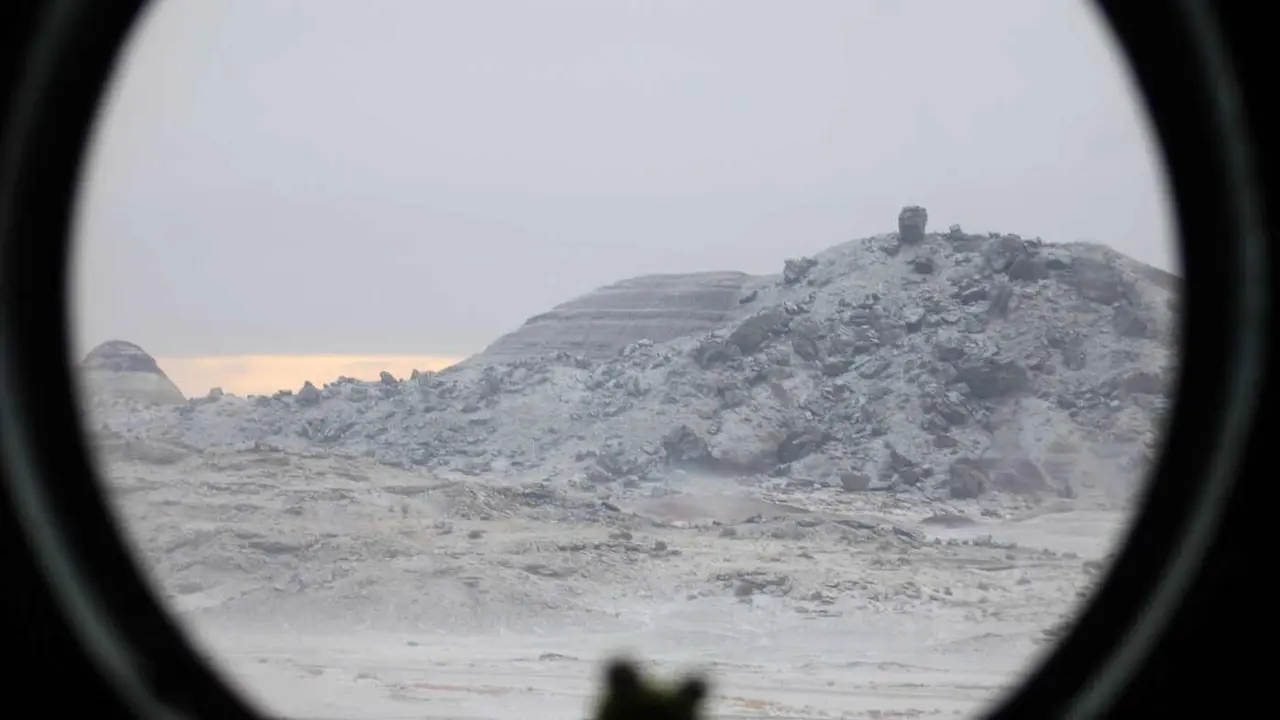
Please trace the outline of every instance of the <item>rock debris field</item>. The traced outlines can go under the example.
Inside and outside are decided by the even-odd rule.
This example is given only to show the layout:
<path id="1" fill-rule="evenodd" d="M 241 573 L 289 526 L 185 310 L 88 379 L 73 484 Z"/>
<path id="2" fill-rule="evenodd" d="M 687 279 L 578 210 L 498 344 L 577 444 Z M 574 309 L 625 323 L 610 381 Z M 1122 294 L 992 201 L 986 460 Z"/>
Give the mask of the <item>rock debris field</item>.
<path id="1" fill-rule="evenodd" d="M 982 710 L 1034 666 L 1104 574 L 1140 495 L 1175 391 L 1179 278 L 1094 244 L 1056 244 L 1001 233 L 927 232 L 926 210 L 908 206 L 894 231 L 785 261 L 780 274 L 702 273 L 632 278 L 550 309 L 455 368 L 368 381 L 339 378 L 265 396 L 237 397 L 218 390 L 187 401 L 142 348 L 120 340 L 100 346 L 84 360 L 86 424 L 124 528 L 156 587 L 229 679 L 264 708 L 291 717 L 571 718 L 583 716 L 605 657 L 632 652 L 665 673 L 702 669 L 712 676 L 714 717 L 877 718 L 968 715 Z"/>

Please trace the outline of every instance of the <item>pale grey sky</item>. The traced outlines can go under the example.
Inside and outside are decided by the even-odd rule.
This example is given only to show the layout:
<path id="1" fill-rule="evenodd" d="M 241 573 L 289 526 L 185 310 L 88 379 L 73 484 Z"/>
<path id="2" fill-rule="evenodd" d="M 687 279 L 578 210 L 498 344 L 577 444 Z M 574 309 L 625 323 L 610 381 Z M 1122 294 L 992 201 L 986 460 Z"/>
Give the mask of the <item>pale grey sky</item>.
<path id="1" fill-rule="evenodd" d="M 103 118 L 80 217 L 76 324 L 81 348 L 111 338 L 131 339 L 157 355 L 388 353 L 469 354 L 543 309 L 605 283 L 643 273 L 722 269 L 776 273 L 784 260 L 857 237 L 893 230 L 902 204 L 924 204 L 935 230 L 956 222 L 974 231 L 1000 230 L 1057 241 L 1093 240 L 1163 268 L 1176 269 L 1162 170 L 1137 98 L 1101 24 L 1079 0 L 527 0 L 217 0 L 162 0 L 140 29 Z"/>

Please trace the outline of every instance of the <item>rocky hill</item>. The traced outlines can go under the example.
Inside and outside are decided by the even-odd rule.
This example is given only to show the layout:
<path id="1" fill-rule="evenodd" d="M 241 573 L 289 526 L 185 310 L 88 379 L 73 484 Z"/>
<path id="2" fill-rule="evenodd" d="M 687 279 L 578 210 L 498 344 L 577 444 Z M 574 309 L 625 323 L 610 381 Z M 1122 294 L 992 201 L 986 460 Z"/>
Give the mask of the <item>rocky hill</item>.
<path id="1" fill-rule="evenodd" d="M 722 272 L 641 276 L 615 283 L 563 304 L 530 319 L 518 330 L 500 338 L 469 362 L 492 363 L 511 362 L 561 352 L 596 360 L 610 359 L 629 344 L 643 340 L 659 343 L 690 335 L 711 331 L 731 321 L 737 314 L 745 287 L 760 279 L 743 273 Z"/>
<path id="2" fill-rule="evenodd" d="M 187 399 L 178 388 L 159 367 L 155 360 L 140 347 L 132 343 L 117 340 L 103 343 L 92 350 L 83 361 L 81 374 L 84 392 L 108 401 L 117 400 L 130 401 L 147 405 L 181 405 L 187 403 Z"/>
<path id="3" fill-rule="evenodd" d="M 693 660 L 710 663 L 718 691 L 713 714 L 735 717 L 935 716 L 971 713 L 1010 688 L 1045 642 L 1056 639 L 1107 568 L 1170 402 L 1178 279 L 1095 245 L 1055 245 L 1007 234 L 928 233 L 923 209 L 906 208 L 895 232 L 845 243 L 812 257 L 786 260 L 778 275 L 706 274 L 638 278 L 604 288 L 532 320 L 468 362 L 445 371 L 365 382 L 345 378 L 266 396 L 237 397 L 217 391 L 183 402 L 164 389 L 156 362 L 134 345 L 112 342 L 87 357 L 86 374 L 115 389 L 90 394 L 93 436 L 122 526 L 164 598 L 239 683 L 280 716 L 565 717 L 579 711 L 605 652 L 635 651 L 668 672 Z"/>
<path id="4" fill-rule="evenodd" d="M 632 492 L 692 474 L 722 476 L 801 492 L 822 486 L 853 493 L 885 491 L 924 498 L 964 499 L 998 492 L 1038 498 L 1084 494 L 1116 499 L 1130 495 L 1142 474 L 1171 399 L 1178 279 L 1096 244 L 1056 244 L 1001 233 L 925 232 L 925 210 L 905 207 L 896 232 L 847 242 L 810 257 L 789 259 L 775 277 L 722 273 L 646 277 L 621 282 L 539 315 L 468 362 L 442 372 L 365 382 L 344 378 L 270 396 L 233 397 L 217 391 L 178 407 L 145 407 L 129 397 L 98 395 L 94 411 L 109 434 L 160 453 L 219 453 L 252 449 L 371 459 L 388 466 L 455 479 L 481 475 L 514 483 L 545 482 L 601 493 Z"/>

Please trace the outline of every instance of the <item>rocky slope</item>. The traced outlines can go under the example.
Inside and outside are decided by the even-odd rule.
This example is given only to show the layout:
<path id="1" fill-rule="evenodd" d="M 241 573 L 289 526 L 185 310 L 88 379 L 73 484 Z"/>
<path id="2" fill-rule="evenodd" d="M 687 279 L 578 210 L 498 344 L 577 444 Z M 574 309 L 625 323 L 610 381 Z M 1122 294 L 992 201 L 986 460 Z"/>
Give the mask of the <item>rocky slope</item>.
<path id="1" fill-rule="evenodd" d="M 1122 499 L 1137 486 L 1170 401 L 1175 353 L 1177 279 L 1095 244 L 1050 244 L 1012 234 L 915 233 L 909 208 L 899 232 L 843 243 L 811 258 L 788 259 L 780 275 L 761 278 L 729 274 L 637 279 L 615 285 L 541 316 L 460 368 L 368 383 L 345 378 L 274 395 L 238 398 L 216 392 L 178 408 L 132 408 L 129 401 L 102 397 L 95 408 L 112 433 L 177 453 L 265 448 L 374 459 L 383 464 L 452 478 L 492 474 L 512 482 L 549 481 L 604 492 L 631 491 L 687 473 L 729 476 L 797 490 L 825 485 L 850 492 L 885 491 L 959 500 L 997 491 L 1041 498 L 1086 493 Z"/>

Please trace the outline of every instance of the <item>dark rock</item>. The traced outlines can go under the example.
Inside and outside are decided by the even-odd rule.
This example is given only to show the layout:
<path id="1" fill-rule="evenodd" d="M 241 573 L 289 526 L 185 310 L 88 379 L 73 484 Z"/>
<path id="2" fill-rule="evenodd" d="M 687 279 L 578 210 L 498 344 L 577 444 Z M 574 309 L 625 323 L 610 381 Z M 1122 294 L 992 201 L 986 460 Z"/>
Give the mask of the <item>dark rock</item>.
<path id="1" fill-rule="evenodd" d="M 796 316 L 808 314 L 812 309 L 811 301 L 798 303 L 790 302 L 784 303 L 783 308 L 786 315 L 791 316 Z"/>
<path id="2" fill-rule="evenodd" d="M 666 435 L 662 442 L 666 462 L 674 466 L 695 465 L 705 464 L 711 456 L 707 442 L 688 426 L 682 425 Z"/>
<path id="3" fill-rule="evenodd" d="M 1040 350 L 1032 353 L 1028 359 L 1027 368 L 1032 371 L 1042 373 L 1053 374 L 1053 367 L 1050 355 L 1049 350 Z"/>
<path id="4" fill-rule="evenodd" d="M 927 221 L 927 211 L 921 206 L 906 206 L 901 209 L 898 219 L 898 231 L 901 242 L 908 244 L 915 244 L 924 240 Z"/>
<path id="5" fill-rule="evenodd" d="M 855 369 L 858 376 L 864 379 L 874 379 L 879 377 L 892 366 L 892 361 L 886 358 L 867 358 L 866 360 L 860 361 Z"/>
<path id="6" fill-rule="evenodd" d="M 1007 276 L 1013 280 L 1028 282 L 1042 280 L 1051 276 L 1046 261 L 1026 254 L 1021 254 L 1010 265 L 1007 270 Z"/>
<path id="7" fill-rule="evenodd" d="M 956 426 L 965 425 L 971 417 L 971 412 L 959 396 L 952 393 L 936 393 L 922 398 L 922 408 L 927 412 L 935 414 L 949 426 Z"/>
<path id="8" fill-rule="evenodd" d="M 902 483 L 908 486 L 914 486 L 919 484 L 924 477 L 920 469 L 913 467 L 908 467 L 897 471 L 896 476 Z"/>
<path id="9" fill-rule="evenodd" d="M 949 468 L 946 486 L 950 497 L 958 500 L 973 499 L 982 495 L 986 490 L 988 479 L 976 461 L 969 459 L 961 458 L 952 462 Z"/>
<path id="10" fill-rule="evenodd" d="M 967 353 L 963 345 L 957 337 L 944 337 L 937 338 L 934 344 L 933 349 L 935 357 L 939 360 L 945 362 L 954 362 L 960 360 L 965 357 Z"/>
<path id="11" fill-rule="evenodd" d="M 792 336 L 792 347 L 798 356 L 807 361 L 818 360 L 821 356 L 821 350 L 818 342 L 822 333 L 821 327 L 815 322 L 811 320 L 802 320 L 791 323 Z"/>
<path id="12" fill-rule="evenodd" d="M 1027 370 L 1015 361 L 1009 359 L 981 358 L 964 361 L 957 366 L 957 381 L 965 384 L 973 397 L 981 399 L 991 399 L 1025 391 L 1030 388 L 1030 379 Z"/>
<path id="13" fill-rule="evenodd" d="M 783 464 L 794 462 L 803 458 L 822 447 L 830 439 L 825 431 L 815 427 L 811 427 L 790 432 L 779 445 L 777 451 L 777 462 Z"/>
<path id="14" fill-rule="evenodd" d="M 1110 305 L 1118 302 L 1126 296 L 1122 273 L 1119 269 L 1105 262 L 1086 257 L 1076 257 L 1071 265 L 1071 278 L 1081 298 L 1101 304 Z"/>
<path id="15" fill-rule="evenodd" d="M 738 305 L 747 304 L 755 301 L 758 297 L 758 291 L 753 289 L 752 291 L 738 300 Z"/>
<path id="16" fill-rule="evenodd" d="M 1072 268 L 1068 258 L 1057 255 L 1052 255 L 1044 259 L 1044 265 L 1047 270 L 1052 271 L 1063 271 Z"/>
<path id="17" fill-rule="evenodd" d="M 989 299 L 990 295 L 989 289 L 985 286 L 980 285 L 961 291 L 958 295 L 958 300 L 965 305 L 971 305 Z"/>
<path id="18" fill-rule="evenodd" d="M 734 360 L 742 356 L 741 349 L 735 344 L 719 338 L 709 338 L 698 345 L 694 352 L 694 359 L 701 368 L 707 368 Z"/>
<path id="19" fill-rule="evenodd" d="M 1149 323 L 1141 316 L 1137 310 L 1127 303 L 1120 303 L 1115 306 L 1112 323 L 1114 331 L 1121 336 L 1131 338 L 1143 338 L 1150 337 L 1152 333 Z"/>
<path id="20" fill-rule="evenodd" d="M 1046 334 L 1046 342 L 1051 348 L 1060 349 L 1064 365 L 1070 370 L 1076 371 L 1084 369 L 1087 360 L 1084 347 L 1084 339 L 1080 334 L 1073 332 L 1065 332 L 1058 330 L 1052 330 Z"/>
<path id="21" fill-rule="evenodd" d="M 1010 302 L 1013 296 L 1013 289 L 1008 283 L 1002 283 L 997 285 L 991 298 L 988 309 L 988 314 L 993 317 L 1005 317 L 1008 313 Z"/>
<path id="22" fill-rule="evenodd" d="M 914 467 L 915 463 L 910 459 L 898 451 L 893 445 L 886 443 L 887 448 L 889 452 L 888 464 L 890 469 L 896 472 L 900 471 L 905 468 Z"/>
<path id="23" fill-rule="evenodd" d="M 905 310 L 903 314 L 903 326 L 906 331 L 911 333 L 918 332 L 923 326 L 926 314 L 926 312 L 923 308 L 913 307 Z"/>
<path id="24" fill-rule="evenodd" d="M 798 259 L 788 259 L 784 261 L 784 270 L 783 275 L 784 283 L 791 285 L 796 284 L 803 280 L 818 263 L 815 259 L 807 257 L 803 257 Z"/>
<path id="25" fill-rule="evenodd" d="M 627 455 L 626 448 L 620 441 L 609 441 L 596 453 L 595 464 L 598 469 L 606 474 L 611 478 L 618 479 L 640 475 L 642 469 L 637 461 Z"/>
<path id="26" fill-rule="evenodd" d="M 1082 337 L 1074 337 L 1062 347 L 1061 352 L 1064 366 L 1068 369 L 1074 371 L 1083 370 L 1086 366 L 1087 362 L 1087 358 L 1084 347 L 1084 341 Z"/>
<path id="27" fill-rule="evenodd" d="M 389 372 L 385 370 L 380 372 L 380 383 L 387 386 L 396 385 L 398 382 L 394 376 Z"/>
<path id="28" fill-rule="evenodd" d="M 849 492 L 858 492 L 865 491 L 870 487 L 871 481 L 871 477 L 867 474 L 856 472 L 841 472 L 840 477 L 841 485 L 844 491 Z"/>
<path id="29" fill-rule="evenodd" d="M 944 434 L 938 434 L 934 436 L 932 443 L 934 448 L 943 449 L 950 449 L 959 447 L 959 442 L 952 436 Z"/>
<path id="30" fill-rule="evenodd" d="M 879 342 L 877 335 L 873 331 L 863 328 L 856 328 L 850 331 L 838 332 L 832 335 L 829 341 L 828 355 L 835 356 L 857 357 L 872 351 L 878 346 Z"/>
<path id="31" fill-rule="evenodd" d="M 855 326 L 861 328 L 875 328 L 879 326 L 880 322 L 880 316 L 874 306 L 857 309 L 846 313 L 841 316 L 843 321 L 846 325 Z"/>
<path id="32" fill-rule="evenodd" d="M 735 384 L 719 388 L 717 393 L 721 400 L 720 407 L 723 410 L 728 410 L 743 406 L 749 402 L 750 396 L 747 390 Z"/>
<path id="33" fill-rule="evenodd" d="M 1025 457 L 1011 457 L 1009 458 L 985 458 L 980 462 L 987 472 L 990 488 L 1014 494 L 1023 495 L 1056 494 L 1044 473 L 1035 462 Z"/>
<path id="34" fill-rule="evenodd" d="M 1019 258 L 1026 254 L 1025 244 L 1017 235 L 1004 235 L 989 241 L 983 252 L 983 256 L 988 266 L 993 272 L 1000 273 L 1006 272 Z"/>
<path id="35" fill-rule="evenodd" d="M 792 346 L 797 355 L 807 361 L 814 361 L 819 359 L 821 355 L 820 347 L 817 342 L 813 337 L 805 335 L 795 335 L 792 339 Z"/>
<path id="36" fill-rule="evenodd" d="M 887 466 L 888 471 L 906 485 L 913 486 L 919 483 L 925 475 L 916 463 L 896 450 L 892 445 L 888 445 L 889 455 Z"/>
<path id="37" fill-rule="evenodd" d="M 825 377 L 837 377 L 847 372 L 851 366 L 853 361 L 849 359 L 835 359 L 826 361 L 822 365 L 822 372 Z"/>
<path id="38" fill-rule="evenodd" d="M 301 405 L 315 405 L 319 403 L 321 399 L 321 392 L 309 379 L 296 394 L 296 402 Z"/>
<path id="39" fill-rule="evenodd" d="M 932 274 L 937 269 L 934 261 L 931 257 L 925 256 L 921 256 L 912 260 L 911 264 L 913 271 L 919 274 Z"/>
<path id="40" fill-rule="evenodd" d="M 728 336 L 728 342 L 738 347 L 742 355 L 750 355 L 758 351 L 765 343 L 771 335 L 783 328 L 787 320 L 785 313 L 775 308 L 755 314 L 744 321 Z"/>

